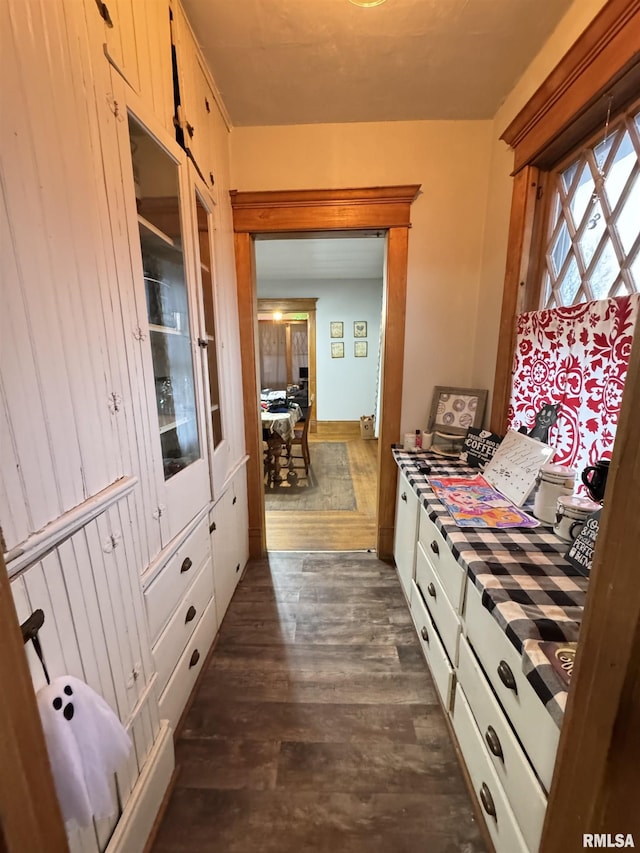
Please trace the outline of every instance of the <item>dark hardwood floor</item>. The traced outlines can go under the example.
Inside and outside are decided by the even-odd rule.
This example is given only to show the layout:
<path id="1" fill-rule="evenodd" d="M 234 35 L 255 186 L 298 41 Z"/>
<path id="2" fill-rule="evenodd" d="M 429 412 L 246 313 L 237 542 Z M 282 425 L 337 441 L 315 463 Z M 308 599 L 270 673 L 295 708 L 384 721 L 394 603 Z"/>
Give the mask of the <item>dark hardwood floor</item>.
<path id="1" fill-rule="evenodd" d="M 263 560 L 251 561 L 231 603 L 216 645 L 177 740 L 178 779 L 152 849 L 156 853 L 311 853 L 478 853 L 485 850 L 447 728 L 393 568 L 367 553 L 276 553 Z"/>

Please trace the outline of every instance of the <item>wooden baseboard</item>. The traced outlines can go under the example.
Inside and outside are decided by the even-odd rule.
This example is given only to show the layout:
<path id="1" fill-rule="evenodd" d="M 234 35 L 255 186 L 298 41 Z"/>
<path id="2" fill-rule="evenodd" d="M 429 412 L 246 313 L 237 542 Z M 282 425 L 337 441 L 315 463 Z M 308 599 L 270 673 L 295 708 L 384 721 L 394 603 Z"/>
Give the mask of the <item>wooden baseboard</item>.
<path id="1" fill-rule="evenodd" d="M 360 434 L 360 426 L 359 421 L 318 421 L 316 434 L 320 437 L 331 437 L 337 435 L 343 436 L 346 435 L 353 435 L 355 436 Z"/>
<path id="2" fill-rule="evenodd" d="M 106 853 L 138 853 L 147 849 L 149 838 L 155 826 L 161 808 L 173 777 L 175 766 L 172 731 L 167 721 L 163 719 L 157 737 L 141 773 L 127 802 L 121 817 L 106 849 Z"/>

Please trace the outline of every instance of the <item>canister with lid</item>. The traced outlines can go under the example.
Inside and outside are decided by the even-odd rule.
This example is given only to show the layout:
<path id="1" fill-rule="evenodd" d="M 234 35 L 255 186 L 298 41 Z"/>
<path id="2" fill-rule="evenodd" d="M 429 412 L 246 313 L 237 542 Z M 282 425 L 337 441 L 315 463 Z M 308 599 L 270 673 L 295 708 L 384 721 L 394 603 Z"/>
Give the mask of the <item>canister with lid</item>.
<path id="1" fill-rule="evenodd" d="M 573 496 L 562 496 L 557 499 L 557 509 L 553 532 L 564 542 L 573 543 L 591 514 L 602 508 L 599 504 L 587 498 L 571 495 Z"/>
<path id="2" fill-rule="evenodd" d="M 548 524 L 554 524 L 556 519 L 557 501 L 559 497 L 572 495 L 574 489 L 576 470 L 565 466 L 554 464 L 546 464 L 541 467 L 537 479 L 537 490 L 535 494 L 533 513 L 536 518 Z"/>

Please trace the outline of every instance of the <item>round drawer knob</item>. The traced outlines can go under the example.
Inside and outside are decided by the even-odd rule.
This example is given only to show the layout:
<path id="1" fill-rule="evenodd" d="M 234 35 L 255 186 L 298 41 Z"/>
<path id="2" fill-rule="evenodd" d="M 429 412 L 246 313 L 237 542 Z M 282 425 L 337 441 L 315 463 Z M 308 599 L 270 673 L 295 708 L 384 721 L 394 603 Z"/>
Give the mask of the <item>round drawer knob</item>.
<path id="1" fill-rule="evenodd" d="M 428 587 L 427 588 L 428 593 L 431 597 L 436 598 L 436 591 L 435 587 L 433 583 L 429 583 Z"/>
<path id="2" fill-rule="evenodd" d="M 181 566 L 180 573 L 184 573 L 188 571 L 192 566 L 193 565 L 192 561 L 188 556 L 183 562 Z"/>
<path id="3" fill-rule="evenodd" d="M 439 555 L 439 550 L 438 543 L 434 540 L 432 540 L 431 544 L 430 542 L 430 547 L 432 551 L 435 555 Z"/>
<path id="4" fill-rule="evenodd" d="M 486 783 L 483 783 L 480 790 L 480 798 L 485 812 L 495 819 L 497 820 L 497 815 L 494 802 L 490 791 Z"/>
<path id="5" fill-rule="evenodd" d="M 492 726 L 488 726 L 485 736 L 486 742 L 491 753 L 496 757 L 504 761 L 504 757 L 500 741 L 495 731 Z"/>
<path id="6" fill-rule="evenodd" d="M 423 626 L 420 633 L 423 640 L 428 643 L 429 641 L 429 637 L 428 632 L 426 626 Z"/>
<path id="7" fill-rule="evenodd" d="M 198 650 L 196 649 L 195 649 L 190 659 L 189 668 L 191 668 L 197 664 L 200 658 L 200 654 Z"/>
<path id="8" fill-rule="evenodd" d="M 401 498 L 402 501 L 407 502 L 407 497 L 406 493 L 402 493 Z"/>
<path id="9" fill-rule="evenodd" d="M 190 622 L 195 618 L 196 614 L 196 608 L 192 605 L 188 608 L 185 619 L 185 624 L 189 623 Z"/>
<path id="10" fill-rule="evenodd" d="M 502 682 L 508 689 L 513 690 L 517 695 L 517 684 L 512 671 L 508 664 L 503 660 L 501 660 L 497 669 L 498 676 Z"/>

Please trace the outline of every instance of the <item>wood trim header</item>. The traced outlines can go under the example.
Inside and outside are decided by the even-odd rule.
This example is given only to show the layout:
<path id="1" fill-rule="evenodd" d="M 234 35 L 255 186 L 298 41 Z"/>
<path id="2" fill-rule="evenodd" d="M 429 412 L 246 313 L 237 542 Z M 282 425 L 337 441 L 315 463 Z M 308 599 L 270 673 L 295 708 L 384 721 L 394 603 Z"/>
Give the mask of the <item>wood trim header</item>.
<path id="1" fill-rule="evenodd" d="M 291 231 L 356 230 L 371 228 L 410 227 L 410 208 L 420 189 L 420 185 L 403 185 L 387 187 L 363 188 L 250 192 L 230 191 L 235 233 L 261 233 Z"/>
<path id="2" fill-rule="evenodd" d="M 614 94 L 614 107 L 620 107 L 637 94 L 640 75 L 640 0 L 609 0 L 503 133 L 501 138 L 515 150 L 514 172 L 518 171 L 527 164 L 550 165 L 543 157 L 546 149 L 565 133 L 563 144 L 554 146 L 554 158 L 558 159 L 597 127 L 599 122 L 604 123 L 608 105 L 608 94 Z"/>

